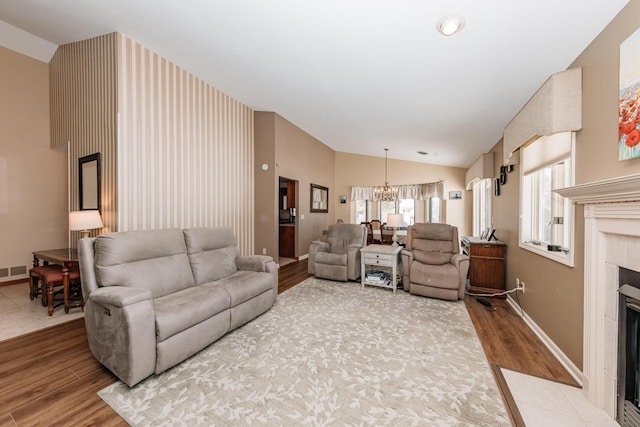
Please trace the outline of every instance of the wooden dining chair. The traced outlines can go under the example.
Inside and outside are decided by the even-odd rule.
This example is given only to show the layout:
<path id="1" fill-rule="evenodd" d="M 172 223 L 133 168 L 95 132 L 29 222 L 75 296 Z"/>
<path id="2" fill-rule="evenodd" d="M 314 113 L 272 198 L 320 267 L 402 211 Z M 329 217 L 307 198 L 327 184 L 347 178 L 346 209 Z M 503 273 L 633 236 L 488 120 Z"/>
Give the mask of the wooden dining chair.
<path id="1" fill-rule="evenodd" d="M 367 245 L 372 244 L 373 242 L 373 237 L 372 230 L 370 222 L 366 221 L 364 221 L 359 224 L 364 225 L 366 225 L 365 226 L 367 230 Z"/>
<path id="2" fill-rule="evenodd" d="M 373 243 L 382 243 L 382 228 L 381 224 L 379 220 L 374 220 L 370 221 L 372 232 Z"/>

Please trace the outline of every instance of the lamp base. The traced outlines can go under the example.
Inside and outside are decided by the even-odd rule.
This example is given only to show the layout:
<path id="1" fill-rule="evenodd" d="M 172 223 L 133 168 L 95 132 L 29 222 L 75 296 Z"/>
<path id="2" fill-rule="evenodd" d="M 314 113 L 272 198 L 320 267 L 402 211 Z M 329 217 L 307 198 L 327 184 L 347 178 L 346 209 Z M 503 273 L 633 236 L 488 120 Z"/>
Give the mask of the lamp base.
<path id="1" fill-rule="evenodd" d="M 90 233 L 90 231 L 88 230 L 82 230 L 81 233 L 81 238 L 88 238 Z"/>
<path id="2" fill-rule="evenodd" d="M 392 238 L 392 242 L 393 242 L 391 246 L 396 247 L 400 245 L 397 243 L 398 239 L 395 228 L 394 231 Z"/>

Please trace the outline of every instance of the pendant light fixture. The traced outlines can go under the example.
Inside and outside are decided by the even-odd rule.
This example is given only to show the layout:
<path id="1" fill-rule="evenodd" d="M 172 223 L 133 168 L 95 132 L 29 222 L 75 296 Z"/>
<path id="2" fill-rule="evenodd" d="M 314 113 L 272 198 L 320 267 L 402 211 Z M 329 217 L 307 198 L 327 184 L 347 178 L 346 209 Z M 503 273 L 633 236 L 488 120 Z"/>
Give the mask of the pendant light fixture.
<path id="1" fill-rule="evenodd" d="M 377 187 L 375 191 L 377 200 L 388 201 L 393 201 L 397 200 L 398 196 L 398 189 L 394 187 L 389 186 L 387 178 L 387 162 L 388 164 L 387 154 L 389 149 L 385 147 L 385 180 L 384 187 Z"/>

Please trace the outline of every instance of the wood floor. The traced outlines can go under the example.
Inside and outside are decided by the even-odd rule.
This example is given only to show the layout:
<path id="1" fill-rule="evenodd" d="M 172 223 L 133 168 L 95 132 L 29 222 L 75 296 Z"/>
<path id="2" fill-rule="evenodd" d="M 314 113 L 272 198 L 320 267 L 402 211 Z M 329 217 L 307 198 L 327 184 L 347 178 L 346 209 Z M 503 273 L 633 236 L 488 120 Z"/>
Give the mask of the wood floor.
<path id="1" fill-rule="evenodd" d="M 97 391 L 116 381 L 115 377 L 94 359 L 88 347 L 83 318 L 8 340 L 0 343 L 0 427 L 10 426 L 76 425 L 123 426 L 128 425 L 97 396 Z M 570 376 L 520 318 L 510 315 L 504 307 L 489 311 L 471 298 L 467 297 L 466 304 L 490 364 L 496 365 L 548 379 L 576 385 Z M 281 267 L 279 274 L 279 293 L 285 291 L 308 277 L 306 260 Z M 492 302 L 496 305 L 507 305 L 503 299 Z"/>

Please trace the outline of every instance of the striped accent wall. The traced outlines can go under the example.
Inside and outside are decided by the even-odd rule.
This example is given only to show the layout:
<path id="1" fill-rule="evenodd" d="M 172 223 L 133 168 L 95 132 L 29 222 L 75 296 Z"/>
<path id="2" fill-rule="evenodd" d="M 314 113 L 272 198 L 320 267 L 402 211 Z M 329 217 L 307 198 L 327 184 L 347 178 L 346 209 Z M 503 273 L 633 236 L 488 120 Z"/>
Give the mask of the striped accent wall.
<path id="1" fill-rule="evenodd" d="M 118 230 L 116 201 L 117 179 L 117 157 L 116 153 L 117 123 L 117 66 L 116 68 L 118 34 L 113 33 L 91 39 L 59 46 L 49 65 L 50 89 L 51 147 L 55 149 L 67 149 L 69 158 L 69 211 L 79 210 L 79 181 L 78 158 L 97 152 L 101 152 L 101 214 L 105 227 L 100 230 L 92 230 L 92 235 Z M 80 232 L 71 232 L 70 243 L 73 247 L 80 236 Z"/>
<path id="2" fill-rule="evenodd" d="M 125 36 L 121 34 L 118 41 L 118 175 L 117 203 L 119 231 L 175 227 L 180 228 L 203 226 L 231 226 L 237 236 L 240 254 L 254 253 L 254 196 L 253 170 L 254 148 L 253 111 L 249 108 Z"/>

